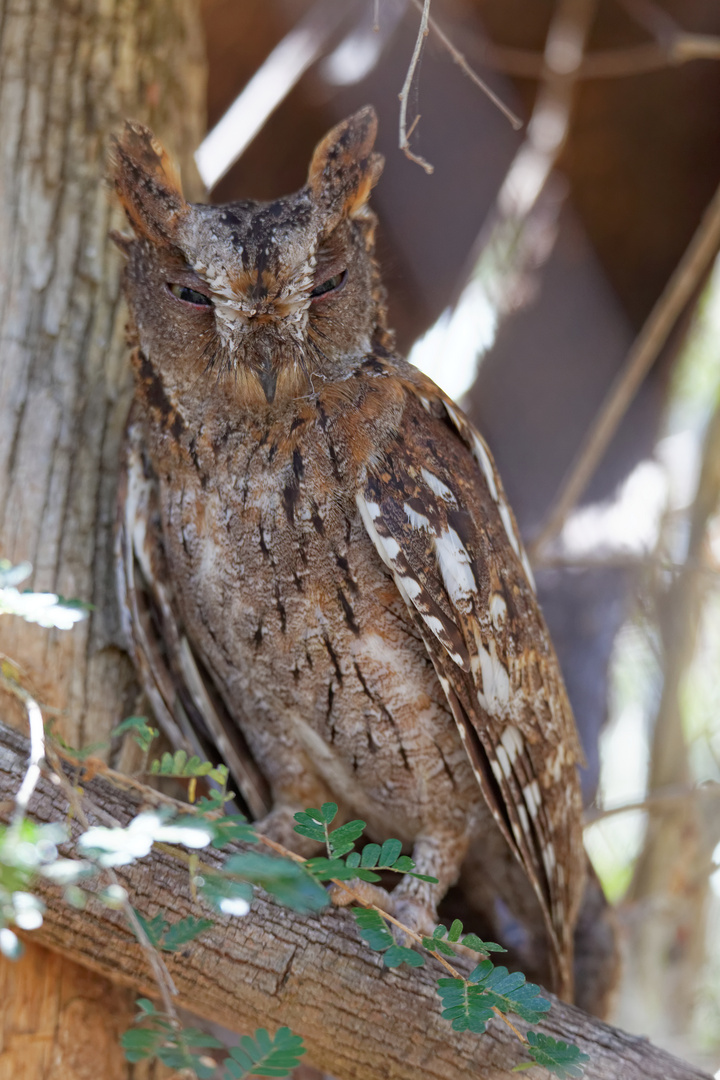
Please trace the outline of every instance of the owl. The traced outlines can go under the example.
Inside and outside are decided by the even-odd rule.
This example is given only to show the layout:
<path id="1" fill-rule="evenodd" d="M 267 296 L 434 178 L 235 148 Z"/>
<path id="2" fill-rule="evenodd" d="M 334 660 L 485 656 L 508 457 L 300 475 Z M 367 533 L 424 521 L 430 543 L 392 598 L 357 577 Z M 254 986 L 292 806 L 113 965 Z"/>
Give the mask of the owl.
<path id="1" fill-rule="evenodd" d="M 295 849 L 294 812 L 332 800 L 347 817 L 364 818 L 372 839 L 400 838 L 429 883 L 406 877 L 388 898 L 400 919 L 427 932 L 437 921 L 437 904 L 462 874 L 487 927 L 517 942 L 547 986 L 573 998 L 573 939 L 586 880 L 577 767 L 582 753 L 558 665 L 535 595 L 532 573 L 488 447 L 455 403 L 394 350 L 374 246 L 376 220 L 368 201 L 384 162 L 373 150 L 377 121 L 369 106 L 331 130 L 314 152 L 304 188 L 274 202 L 241 201 L 218 207 L 186 203 L 175 168 L 149 130 L 129 122 L 112 147 L 112 179 L 133 233 L 116 239 L 126 255 L 125 290 L 131 314 L 135 392 L 127 430 L 118 530 L 118 585 L 126 634 L 144 687 L 166 732 L 181 746 L 201 733 L 215 744 L 232 769 L 245 802 L 263 830 Z"/>

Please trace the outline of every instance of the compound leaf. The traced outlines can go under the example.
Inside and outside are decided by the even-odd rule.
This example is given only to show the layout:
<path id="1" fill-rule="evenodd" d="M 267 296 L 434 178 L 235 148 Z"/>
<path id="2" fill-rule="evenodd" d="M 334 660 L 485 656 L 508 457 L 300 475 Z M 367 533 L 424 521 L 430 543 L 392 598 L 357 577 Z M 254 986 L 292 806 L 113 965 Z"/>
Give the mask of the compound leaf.
<path id="1" fill-rule="evenodd" d="M 225 868 L 226 873 L 234 874 L 253 884 L 261 887 L 282 903 L 300 912 L 318 911 L 328 905 L 327 893 L 302 864 L 285 858 L 278 858 L 257 852 L 247 852 L 232 856 L 228 859 Z"/>
<path id="2" fill-rule="evenodd" d="M 393 946 L 394 940 L 380 914 L 374 910 L 362 908 L 351 908 L 352 912 L 357 924 L 361 936 L 374 951 L 383 951 Z"/>
<path id="3" fill-rule="evenodd" d="M 575 1080 L 583 1075 L 585 1065 L 590 1059 L 588 1055 L 580 1051 L 577 1046 L 556 1040 L 542 1033 L 531 1031 L 527 1032 L 528 1052 L 536 1063 L 543 1066 L 560 1080 Z"/>
<path id="4" fill-rule="evenodd" d="M 305 1051 L 301 1037 L 294 1035 L 288 1028 L 282 1027 L 272 1039 L 266 1030 L 261 1028 L 256 1030 L 254 1037 L 244 1036 L 240 1041 L 240 1046 L 230 1048 L 230 1058 L 226 1063 L 226 1075 L 234 1080 L 242 1080 L 249 1075 L 277 1077 L 284 1077 L 297 1066 Z"/>

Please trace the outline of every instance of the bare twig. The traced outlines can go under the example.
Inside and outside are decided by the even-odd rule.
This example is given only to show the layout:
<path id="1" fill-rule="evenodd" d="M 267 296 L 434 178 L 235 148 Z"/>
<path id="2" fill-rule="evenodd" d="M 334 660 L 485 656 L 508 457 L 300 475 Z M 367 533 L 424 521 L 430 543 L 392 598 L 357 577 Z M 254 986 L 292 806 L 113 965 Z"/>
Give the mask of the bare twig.
<path id="1" fill-rule="evenodd" d="M 409 146 L 409 137 L 407 129 L 407 116 L 408 100 L 416 70 L 428 32 L 428 21 L 431 0 L 423 0 L 421 19 L 413 52 L 401 93 L 400 92 L 399 133 L 399 147 L 409 159 L 422 167 L 429 174 L 433 173 L 434 167 L 422 157 L 413 153 Z"/>
<path id="2" fill-rule="evenodd" d="M 515 130 L 519 130 L 522 126 L 522 120 L 507 106 L 470 65 L 465 57 L 456 47 L 434 19 L 429 15 L 428 22 L 430 29 L 446 49 L 454 61 L 474 84 L 478 87 L 507 118 Z M 423 7 L 423 0 L 412 0 L 416 7 L 422 11 Z"/>
<path id="3" fill-rule="evenodd" d="M 627 77 L 643 74 L 681 65 L 696 60 L 720 60 L 720 38 L 712 35 L 690 34 L 683 33 L 662 44 L 652 43 L 598 51 L 586 55 L 577 73 L 577 80 L 605 79 Z M 518 78 L 538 79 L 542 77 L 544 56 L 536 51 L 488 46 L 484 59 L 487 68 Z"/>
<path id="4" fill-rule="evenodd" d="M 639 800 L 608 807 L 589 808 L 583 815 L 583 825 L 587 827 L 607 818 L 634 811 L 651 811 L 683 803 L 692 800 L 698 800 L 706 798 L 720 798 L 720 784 L 708 782 L 699 786 L 687 785 L 670 785 L 649 794 Z"/>
<path id="5" fill-rule="evenodd" d="M 720 190 L 719 186 L 682 258 L 647 319 L 627 358 L 625 365 L 613 384 L 606 398 L 572 469 L 564 482 L 546 523 L 530 548 L 531 558 L 537 558 L 545 547 L 560 531 L 569 512 L 581 496 L 595 471 L 630 404 L 666 341 L 669 333 L 697 287 L 720 246 Z"/>
<path id="6" fill-rule="evenodd" d="M 641 553 L 636 554 L 632 553 L 625 554 L 611 551 L 605 554 L 582 556 L 565 555 L 545 551 L 539 555 L 535 563 L 537 569 L 581 569 L 585 570 L 602 569 L 627 569 L 634 570 L 645 568 L 673 574 L 690 573 L 707 577 L 710 585 L 720 586 L 720 569 L 714 566 L 709 566 L 694 560 L 679 562 L 653 555 Z"/>

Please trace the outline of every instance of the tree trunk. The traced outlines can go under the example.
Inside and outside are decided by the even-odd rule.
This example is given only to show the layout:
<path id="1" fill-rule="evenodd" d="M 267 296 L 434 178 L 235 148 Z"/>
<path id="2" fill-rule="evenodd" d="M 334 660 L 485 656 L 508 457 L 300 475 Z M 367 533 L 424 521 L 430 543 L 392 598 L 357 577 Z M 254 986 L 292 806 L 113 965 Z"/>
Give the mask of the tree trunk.
<path id="1" fill-rule="evenodd" d="M 177 1004 L 235 1030 L 251 1031 L 258 1023 L 273 1028 L 286 1024 L 303 1037 L 311 1060 L 318 1068 L 344 1080 L 390 1077 L 399 1080 L 498 1080 L 527 1058 L 519 1042 L 500 1021 L 493 1020 L 484 1036 L 454 1032 L 442 1016 L 434 979 L 447 973 L 429 960 L 426 968 L 390 970 L 360 940 L 349 912 L 330 909 L 313 916 L 298 916 L 257 891 L 250 914 L 244 918 L 216 917 L 213 927 L 180 953 L 164 955 L 178 992 Z M 46 920 L 35 936 L 74 959 L 152 995 L 156 989 L 144 955 L 128 929 L 123 915 L 91 900 L 82 913 L 68 907 L 55 889 L 46 889 Z M 541 1029 L 554 1037 L 576 1043 L 591 1057 L 585 1075 L 587 1080 L 707 1080 L 707 1075 L 652 1046 L 643 1037 L 631 1036 L 587 1016 L 578 1009 L 556 1000 Z M 147 859 L 117 871 L 134 907 L 149 919 L 161 910 L 169 919 L 208 914 L 192 901 L 187 865 L 165 852 L 154 851 Z M 163 800 L 155 791 L 128 792 L 102 778 L 82 782 L 90 824 L 108 824 L 108 816 L 124 824 L 144 805 Z M 0 803 L 12 797 L 23 777 L 29 743 L 14 731 L 0 725 Z M 68 801 L 60 788 L 44 778 L 31 802 L 32 817 L 41 822 L 67 819 Z M 201 862 L 217 865 L 223 860 L 218 852 L 202 851 Z"/>
<path id="2" fill-rule="evenodd" d="M 181 159 L 185 177 L 192 176 L 191 155 L 204 129 L 204 57 L 195 0 L 0 0 L 0 471 L 0 556 L 34 564 L 31 586 L 92 602 L 93 616 L 70 633 L 50 632 L 7 617 L 0 621 L 0 650 L 20 666 L 24 680 L 68 742 L 78 745 L 102 741 L 130 707 L 136 691 L 132 670 L 117 641 L 111 555 L 118 448 L 128 400 L 129 376 L 123 340 L 124 313 L 119 297 L 120 259 L 108 238 L 110 227 L 123 225 L 103 180 L 109 135 L 127 115 L 149 122 Z M 1 966 L 0 1078 L 81 1077 L 136 1077 L 117 1050 L 117 1032 L 132 1014 L 132 997 L 71 964 L 59 968 L 58 960 L 34 946 L 17 967 Z M 0 715 L 25 723 L 12 699 L 3 694 Z"/>

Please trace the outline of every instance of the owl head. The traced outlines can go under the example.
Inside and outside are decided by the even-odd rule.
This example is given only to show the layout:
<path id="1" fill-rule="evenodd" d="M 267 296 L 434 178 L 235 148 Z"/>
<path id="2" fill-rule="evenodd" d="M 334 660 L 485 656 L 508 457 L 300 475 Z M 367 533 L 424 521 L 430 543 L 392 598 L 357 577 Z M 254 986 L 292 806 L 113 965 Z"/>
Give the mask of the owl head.
<path id="1" fill-rule="evenodd" d="M 219 377 L 247 407 L 265 407 L 283 399 L 313 392 L 316 380 L 337 379 L 368 350 L 384 326 L 383 293 L 373 255 L 375 218 L 368 206 L 369 195 L 382 170 L 383 158 L 373 150 L 378 120 L 372 107 L 366 107 L 331 130 L 314 151 L 305 187 L 296 193 L 272 202 L 241 201 L 219 206 L 186 203 L 176 169 L 150 130 L 130 121 L 112 146 L 111 177 L 135 236 L 118 240 L 128 259 L 124 283 L 141 349 L 171 384 L 207 385 L 207 393 L 215 392 Z"/>

